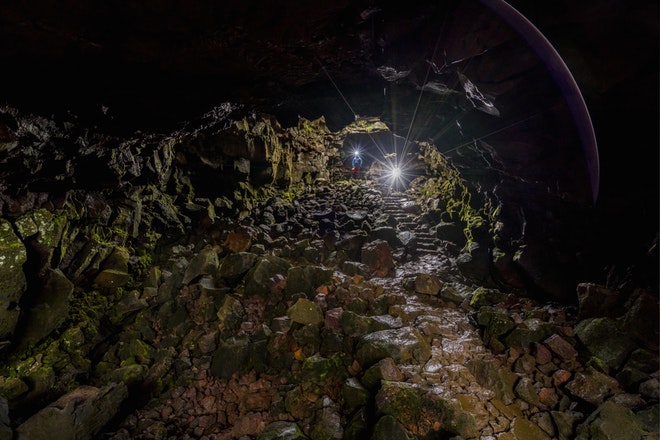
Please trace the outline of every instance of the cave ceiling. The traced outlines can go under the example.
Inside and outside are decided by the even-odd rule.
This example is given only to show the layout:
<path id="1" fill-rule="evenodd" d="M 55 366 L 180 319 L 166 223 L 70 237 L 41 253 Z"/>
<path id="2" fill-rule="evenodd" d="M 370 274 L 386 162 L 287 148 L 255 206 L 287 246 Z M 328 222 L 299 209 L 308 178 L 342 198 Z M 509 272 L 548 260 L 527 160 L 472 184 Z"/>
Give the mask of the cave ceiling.
<path id="1" fill-rule="evenodd" d="M 561 1 L 546 7 L 510 2 L 548 32 L 544 36 L 531 24 L 517 26 L 505 1 L 486 0 L 385 2 L 369 0 L 246 2 L 242 0 L 185 2 L 181 1 L 116 1 L 102 2 L 30 0 L 0 5 L 0 57 L 3 61 L 5 81 L 0 101 L 41 114 L 74 114 L 83 122 L 117 132 L 139 130 L 168 131 L 222 103 L 231 102 L 239 111 L 272 113 L 285 125 L 294 125 L 300 115 L 310 119 L 324 116 L 330 128 L 337 131 L 359 117 L 380 117 L 404 144 L 407 139 L 430 141 L 467 170 L 491 167 L 525 181 L 542 182 L 552 191 L 565 194 L 578 201 L 591 202 L 598 193 L 599 167 L 596 138 L 579 89 L 585 92 L 587 103 L 595 108 L 629 76 L 647 73 L 657 63 L 652 36 L 657 33 L 657 23 L 651 19 L 658 6 L 651 1 L 626 8 L 623 1 L 587 2 L 578 6 Z M 609 54 L 620 54 L 634 43 L 639 55 L 623 63 L 616 63 Z M 579 82 L 579 88 L 560 58 L 553 59 L 552 47 L 559 47 Z M 627 37 L 612 38 L 621 29 Z M 596 62 L 602 72 L 593 73 Z"/>

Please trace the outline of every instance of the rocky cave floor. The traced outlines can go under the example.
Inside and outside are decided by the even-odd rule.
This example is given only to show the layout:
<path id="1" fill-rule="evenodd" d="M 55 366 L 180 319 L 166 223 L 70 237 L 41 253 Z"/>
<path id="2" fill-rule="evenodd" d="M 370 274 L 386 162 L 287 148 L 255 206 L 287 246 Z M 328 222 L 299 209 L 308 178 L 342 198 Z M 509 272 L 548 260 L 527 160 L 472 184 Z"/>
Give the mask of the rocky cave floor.
<path id="1" fill-rule="evenodd" d="M 653 296 L 640 288 L 630 297 L 625 310 L 604 310 L 608 305 L 593 300 L 617 293 L 588 282 L 577 286 L 579 304 L 567 306 L 542 302 L 473 283 L 456 267 L 461 231 L 448 232 L 422 213 L 411 194 L 394 192 L 372 182 L 341 181 L 320 183 L 293 201 L 275 197 L 257 207 L 242 221 L 222 220 L 198 224 L 186 243 L 163 247 L 139 288 L 126 293 L 114 310 L 113 326 L 93 330 L 106 336 L 85 356 L 92 360 L 86 383 L 30 417 L 14 413 L 15 439 L 39 438 L 67 417 L 78 420 L 79 439 L 94 434 L 105 440 L 144 439 L 443 439 L 545 439 L 602 438 L 621 439 L 658 438 L 658 400 L 660 390 L 657 341 L 641 324 Z M 51 350 L 30 358 L 30 369 L 56 355 L 68 360 L 92 329 L 82 327 L 72 330 L 59 355 Z M 1 378 L 5 390 L 10 378 Z"/>

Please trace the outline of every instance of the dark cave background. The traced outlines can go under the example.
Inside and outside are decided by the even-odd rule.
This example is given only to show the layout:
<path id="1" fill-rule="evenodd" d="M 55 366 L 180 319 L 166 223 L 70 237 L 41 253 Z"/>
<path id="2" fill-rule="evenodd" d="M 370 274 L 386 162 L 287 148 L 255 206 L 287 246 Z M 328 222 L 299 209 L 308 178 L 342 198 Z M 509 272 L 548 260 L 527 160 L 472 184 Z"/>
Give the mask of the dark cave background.
<path id="1" fill-rule="evenodd" d="M 483 133 L 482 125 L 495 124 L 486 131 L 526 118 L 535 108 L 559 108 L 540 119 L 486 139 L 495 146 L 512 138 L 523 139 L 522 149 L 501 153 L 514 172 L 542 180 L 562 182 L 569 197 L 579 205 L 590 204 L 574 131 L 546 70 L 516 34 L 481 3 L 474 1 L 380 3 L 372 0 L 323 2 L 242 2 L 124 1 L 98 2 L 33 0 L 0 4 L 0 55 L 4 68 L 0 103 L 37 114 L 75 118 L 80 124 L 113 134 L 172 130 L 223 102 L 238 103 L 243 111 L 272 113 L 285 125 L 295 125 L 298 117 L 314 118 L 324 115 L 330 129 L 338 130 L 355 118 L 331 81 L 335 82 L 358 115 L 379 116 L 400 136 L 455 146 Z M 658 3 L 590 0 L 577 3 L 511 1 L 552 43 L 569 66 L 585 98 L 595 128 L 601 167 L 600 193 L 594 207 L 584 256 L 592 276 L 604 282 L 608 268 L 616 267 L 617 277 L 625 278 L 628 265 L 644 269 L 637 275 L 657 286 L 657 252 L 648 251 L 658 239 Z M 449 67 L 437 77 L 451 88 L 460 89 L 457 72 L 464 72 L 484 91 L 498 95 L 495 102 L 507 115 L 499 120 L 469 107 L 460 97 L 438 112 L 437 96 L 417 90 L 430 78 L 430 59 L 439 66 L 441 61 L 469 60 Z M 452 157 L 468 174 L 480 165 L 460 152 Z M 384 66 L 410 74 L 398 80 L 387 80 L 376 68 Z M 524 94 L 505 93 L 512 80 Z M 533 159 L 524 157 L 531 144 L 539 147 Z M 465 115 L 459 130 L 453 118 Z"/>

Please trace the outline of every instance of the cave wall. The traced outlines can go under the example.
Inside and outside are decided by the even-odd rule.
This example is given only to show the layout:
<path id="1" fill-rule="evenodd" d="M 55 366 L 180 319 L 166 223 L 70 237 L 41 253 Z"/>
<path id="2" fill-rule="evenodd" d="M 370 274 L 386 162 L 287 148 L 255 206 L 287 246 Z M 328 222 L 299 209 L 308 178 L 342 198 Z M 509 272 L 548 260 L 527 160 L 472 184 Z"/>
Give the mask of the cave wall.
<path id="1" fill-rule="evenodd" d="M 319 180 L 328 179 L 338 155 L 334 137 L 322 119 L 311 121 L 301 119 L 298 126 L 285 129 L 271 117 L 262 116 L 232 120 L 228 118 L 231 107 L 217 109 L 203 116 L 193 127 L 165 135 L 139 135 L 126 139 L 105 135 L 70 121 L 57 121 L 21 113 L 11 108 L 2 108 L 0 149 L 3 159 L 0 211 L 2 218 L 2 297 L 0 301 L 1 339 L 7 341 L 4 346 L 25 347 L 39 342 L 64 323 L 75 302 L 83 301 L 86 295 L 99 293 L 113 295 L 138 281 L 153 260 L 157 242 L 184 242 L 191 229 L 221 220 L 233 222 L 246 216 L 257 202 L 284 191 L 292 195 Z"/>

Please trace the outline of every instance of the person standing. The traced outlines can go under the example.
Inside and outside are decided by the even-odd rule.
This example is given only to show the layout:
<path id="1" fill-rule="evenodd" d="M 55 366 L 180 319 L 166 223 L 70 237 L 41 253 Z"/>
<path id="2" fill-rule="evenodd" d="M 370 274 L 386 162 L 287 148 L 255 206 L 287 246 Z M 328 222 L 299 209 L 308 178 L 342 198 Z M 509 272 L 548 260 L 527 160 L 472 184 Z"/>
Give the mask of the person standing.
<path id="1" fill-rule="evenodd" d="M 362 163 L 362 159 L 359 154 L 355 152 L 352 162 L 351 174 L 351 178 L 355 178 L 356 175 L 358 180 L 362 177 L 360 177 Z"/>

